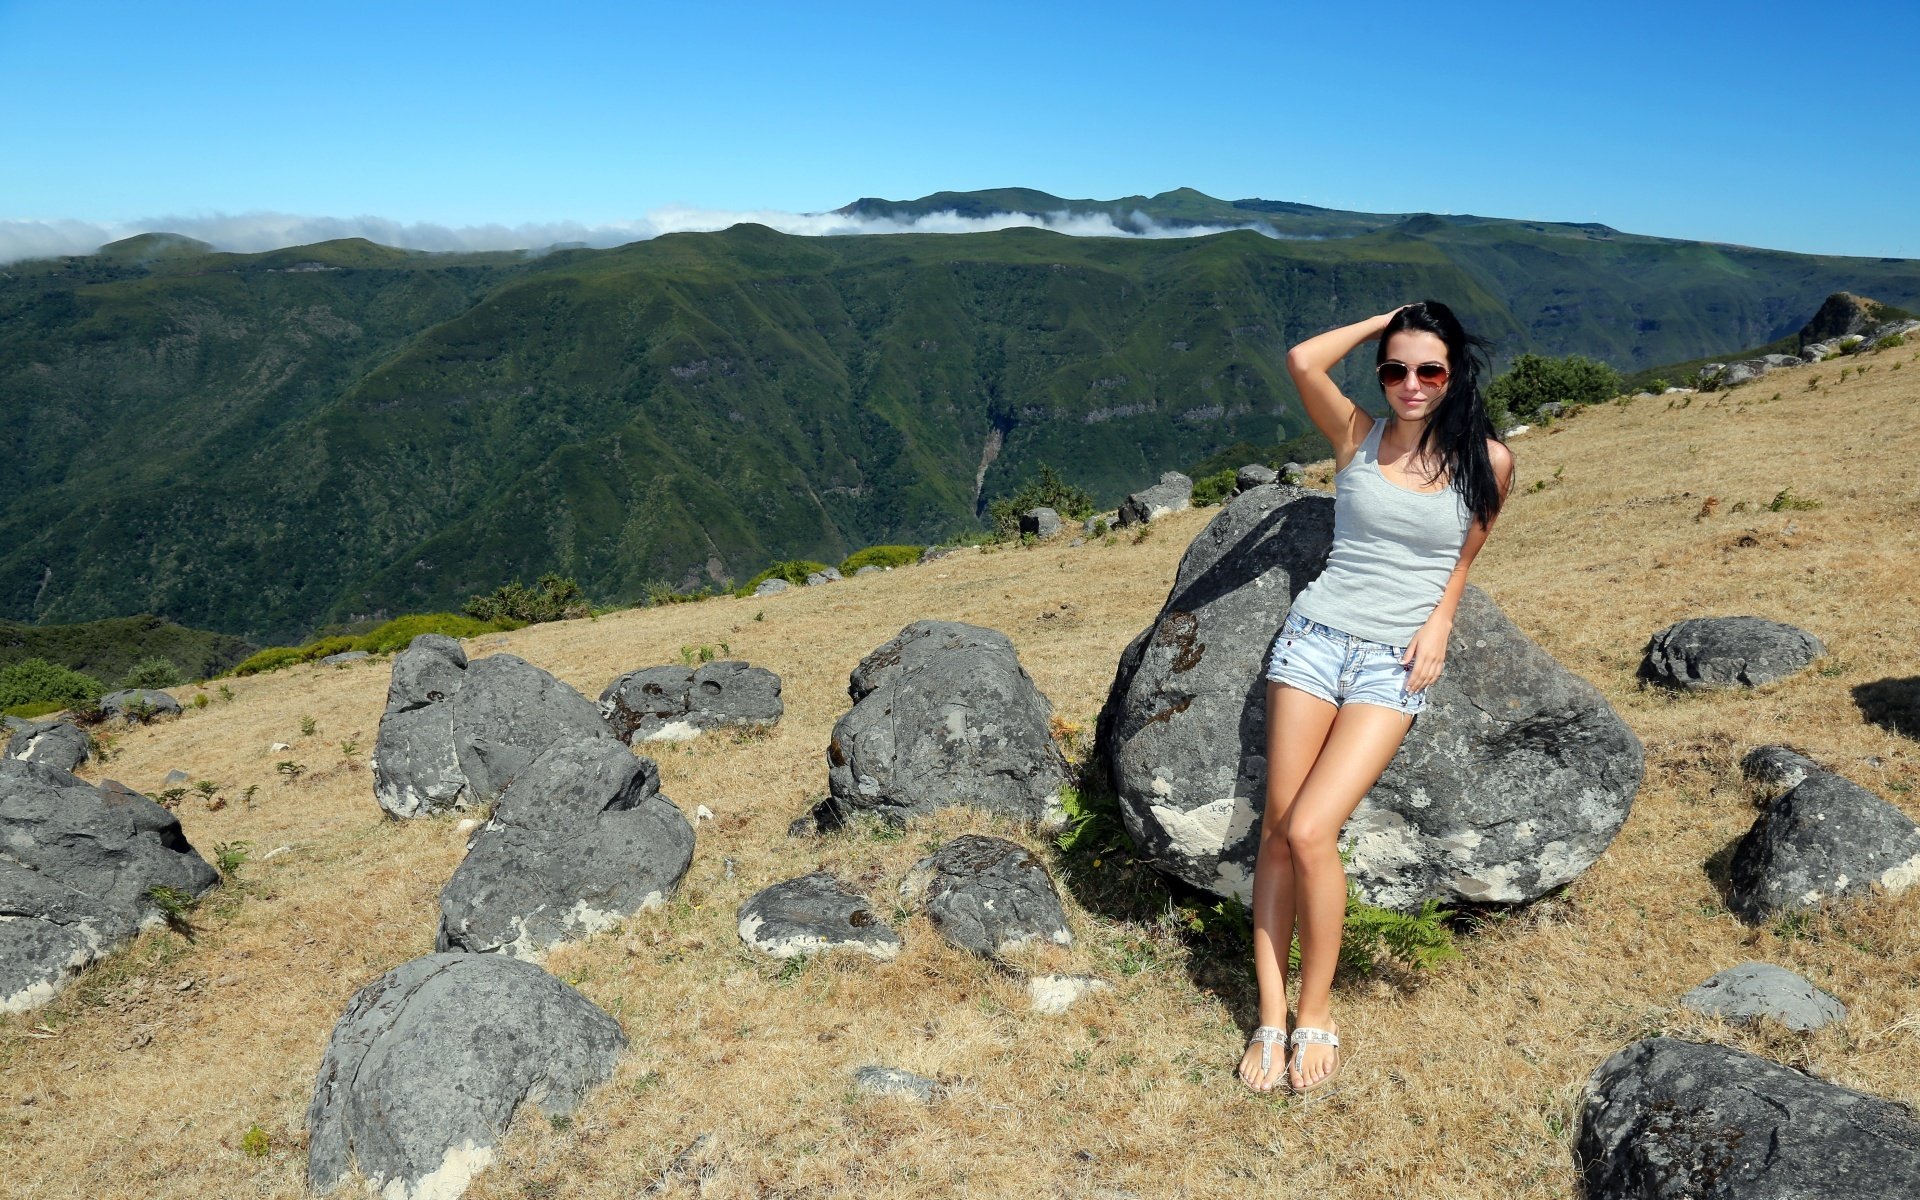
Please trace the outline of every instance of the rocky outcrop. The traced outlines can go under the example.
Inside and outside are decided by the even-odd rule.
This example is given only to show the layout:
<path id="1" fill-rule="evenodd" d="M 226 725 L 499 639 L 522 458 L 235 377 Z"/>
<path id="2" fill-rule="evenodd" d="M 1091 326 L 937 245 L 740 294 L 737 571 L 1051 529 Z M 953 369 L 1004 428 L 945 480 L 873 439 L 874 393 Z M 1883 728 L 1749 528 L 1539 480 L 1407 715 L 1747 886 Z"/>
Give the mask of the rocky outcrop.
<path id="1" fill-rule="evenodd" d="M 1610 1057 L 1588 1082 L 1575 1152 L 1587 1200 L 1802 1200 L 1811 1196 L 1885 1200 L 1910 1196 L 1920 1173 L 1920 1123 L 1900 1104 L 1829 1084 L 1767 1060 L 1722 1046 L 1655 1037 L 1629 1046 Z"/>
<path id="2" fill-rule="evenodd" d="M 997 956 L 1013 952 L 1031 942 L 1044 941 L 1064 946 L 1072 944 L 1063 907 L 1046 867 L 1026 848 L 1005 839 L 970 834 L 957 837 L 911 868 L 899 891 L 904 899 L 919 898 L 934 928 L 951 944 L 982 955 Z"/>
<path id="3" fill-rule="evenodd" d="M 1347 825 L 1341 841 L 1362 896 L 1376 905 L 1405 909 L 1424 901 L 1515 903 L 1530 900 L 1573 879 L 1599 856 L 1624 822 L 1643 773 L 1641 743 L 1593 687 L 1566 670 L 1516 628 L 1481 590 L 1470 586 L 1456 615 L 1444 672 L 1396 757 Z M 1331 545 L 1332 499 L 1270 484 L 1236 496 L 1195 539 L 1183 557 L 1170 595 L 1153 624 L 1125 650 L 1098 725 L 1096 751 L 1111 774 L 1127 829 L 1144 856 L 1166 872 L 1221 895 L 1249 899 L 1266 778 L 1265 656 L 1295 596 L 1323 567 Z"/>
<path id="4" fill-rule="evenodd" d="M 773 726 L 784 713 L 780 678 L 772 671 L 740 661 L 720 660 L 695 669 L 662 665 L 633 671 L 616 678 L 600 695 L 599 710 L 614 734 L 630 744 L 653 740 L 688 740 L 707 730 L 726 727 L 757 728 Z"/>
<path id="5" fill-rule="evenodd" d="M 469 852 L 441 892 L 437 949 L 505 953 L 531 960 L 557 942 L 589 936 L 641 910 L 660 905 L 691 863 L 696 835 L 680 809 L 658 791 L 659 771 L 651 760 L 638 758 L 616 741 L 603 738 L 559 744 L 540 755 L 506 788 L 490 820 L 474 835 Z"/>
<path id="6" fill-rule="evenodd" d="M 1192 478 L 1178 472 L 1170 471 L 1162 474 L 1158 483 L 1129 495 L 1118 509 L 1115 524 L 1120 527 L 1148 522 L 1190 507 L 1193 488 Z"/>
<path id="7" fill-rule="evenodd" d="M 591 1087 L 610 1078 L 627 1041 L 616 1022 L 578 992 L 534 965 L 499 955 L 433 954 L 401 965 L 358 991 L 336 1025 L 322 1060 L 307 1114 L 309 1185 L 320 1193 L 337 1189 L 356 1167 L 383 1197 L 405 1200 L 450 1200 L 462 1194 L 476 1173 L 485 1167 L 521 1104 L 532 1103 L 550 1117 L 571 1113 Z"/>
<path id="8" fill-rule="evenodd" d="M 372 761 L 376 796 L 382 808 L 394 816 L 411 817 L 491 803 L 540 754 L 558 743 L 614 738 L 595 706 L 572 688 L 516 656 L 499 653 L 469 665 L 457 642 L 438 635 L 421 635 L 395 658 L 386 710 L 381 719 Z"/>
<path id="9" fill-rule="evenodd" d="M 1681 997 L 1681 1005 L 1704 1015 L 1715 1016 L 1742 1025 L 1765 1017 L 1776 1021 L 1795 1031 L 1808 1032 L 1845 1018 L 1847 1010 L 1839 1000 L 1800 976 L 1774 964 L 1748 961 L 1713 976 Z"/>
<path id="10" fill-rule="evenodd" d="M 1920 882 L 1920 826 L 1890 804 L 1843 777 L 1815 768 L 1790 790 L 1774 800 L 1735 847 L 1730 866 L 1729 906 L 1748 922 L 1760 922 L 1776 912 L 1814 907 L 1838 897 L 1869 894 L 1876 889 L 1895 895 Z"/>
<path id="11" fill-rule="evenodd" d="M 120 718 L 131 724 L 147 722 L 162 716 L 178 716 L 182 710 L 178 701 L 167 692 L 149 689 L 127 689 L 109 693 L 101 697 L 99 703 L 102 714 L 109 719 Z"/>
<path id="12" fill-rule="evenodd" d="M 873 913 L 865 898 L 845 889 L 827 872 L 818 872 L 769 886 L 745 901 L 737 912 L 739 937 L 751 948 L 779 959 L 838 950 L 852 950 L 886 961 L 898 956 L 902 943 L 898 934 Z"/>
<path id="13" fill-rule="evenodd" d="M 92 738 L 84 731 L 67 721 L 52 721 L 39 724 L 24 723 L 7 741 L 5 758 L 42 763 L 70 773 L 91 758 Z"/>
<path id="14" fill-rule="evenodd" d="M 1758 686 L 1799 672 L 1826 651 L 1817 637 L 1792 625 L 1752 616 L 1696 618 L 1680 621 L 1654 634 L 1646 647 L 1639 675 L 1650 681 L 1685 691 Z"/>
<path id="15" fill-rule="evenodd" d="M 178 819 L 154 802 L 111 780 L 96 787 L 40 761 L 0 760 L 0 1012 L 24 1011 L 48 1003 L 79 971 L 123 945 L 143 927 L 164 918 L 150 891 L 164 887 L 194 898 L 218 884 L 219 874 L 185 841 Z"/>
<path id="16" fill-rule="evenodd" d="M 917 621 L 867 656 L 850 675 L 849 693 L 856 704 L 835 725 L 827 750 L 830 794 L 818 814 L 826 826 L 865 810 L 897 822 L 949 805 L 968 805 L 1034 822 L 1051 823 L 1061 819 L 1060 796 L 1066 768 L 1049 730 L 1051 708 L 1020 664 L 1011 642 L 997 631 L 955 622 Z"/>

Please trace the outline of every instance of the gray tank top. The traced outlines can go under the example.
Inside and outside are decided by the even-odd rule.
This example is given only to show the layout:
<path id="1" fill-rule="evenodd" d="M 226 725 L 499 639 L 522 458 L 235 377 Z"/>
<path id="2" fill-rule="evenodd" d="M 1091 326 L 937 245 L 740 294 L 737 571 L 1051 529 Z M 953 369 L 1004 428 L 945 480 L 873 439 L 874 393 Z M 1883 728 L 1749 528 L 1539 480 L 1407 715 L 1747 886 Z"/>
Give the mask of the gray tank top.
<path id="1" fill-rule="evenodd" d="M 1405 647 L 1436 606 L 1455 567 L 1473 518 L 1451 481 L 1438 492 L 1416 492 L 1389 481 L 1380 470 L 1377 451 L 1389 420 L 1377 417 L 1371 430 L 1346 467 L 1336 474 L 1335 527 L 1331 552 L 1325 570 L 1298 595 L 1291 610 L 1308 619 L 1349 634 L 1396 647 Z"/>

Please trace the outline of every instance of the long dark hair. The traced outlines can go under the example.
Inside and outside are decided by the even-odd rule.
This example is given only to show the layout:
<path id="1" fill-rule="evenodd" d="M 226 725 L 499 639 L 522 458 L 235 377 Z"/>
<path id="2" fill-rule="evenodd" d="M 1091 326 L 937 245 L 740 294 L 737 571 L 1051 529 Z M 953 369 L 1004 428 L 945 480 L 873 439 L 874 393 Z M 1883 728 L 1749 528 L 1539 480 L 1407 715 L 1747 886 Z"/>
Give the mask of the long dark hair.
<path id="1" fill-rule="evenodd" d="M 1379 337 L 1376 363 L 1386 361 L 1388 340 L 1396 333 L 1408 331 L 1433 333 L 1447 346 L 1450 376 L 1445 393 L 1427 421 L 1415 450 L 1423 457 L 1435 453 L 1441 464 L 1427 483 L 1436 483 L 1444 472 L 1480 525 L 1490 524 L 1502 507 L 1500 490 L 1487 453 L 1487 440 L 1499 438 L 1487 414 L 1481 391 L 1482 374 L 1490 373 L 1488 340 L 1468 333 L 1448 306 L 1433 299 L 1411 304 L 1397 311 Z"/>

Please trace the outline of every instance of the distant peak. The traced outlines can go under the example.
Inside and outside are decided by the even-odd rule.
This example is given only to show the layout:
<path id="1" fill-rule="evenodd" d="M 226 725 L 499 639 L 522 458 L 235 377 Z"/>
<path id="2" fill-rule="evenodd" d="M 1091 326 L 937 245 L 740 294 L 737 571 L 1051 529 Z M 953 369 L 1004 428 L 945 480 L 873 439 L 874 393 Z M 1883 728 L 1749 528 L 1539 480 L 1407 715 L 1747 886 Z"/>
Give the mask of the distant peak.
<path id="1" fill-rule="evenodd" d="M 97 256 L 125 262 L 145 262 L 160 258 L 196 256 L 213 252 L 213 247 L 208 243 L 173 232 L 158 231 L 140 234 L 103 245 L 96 252 Z"/>

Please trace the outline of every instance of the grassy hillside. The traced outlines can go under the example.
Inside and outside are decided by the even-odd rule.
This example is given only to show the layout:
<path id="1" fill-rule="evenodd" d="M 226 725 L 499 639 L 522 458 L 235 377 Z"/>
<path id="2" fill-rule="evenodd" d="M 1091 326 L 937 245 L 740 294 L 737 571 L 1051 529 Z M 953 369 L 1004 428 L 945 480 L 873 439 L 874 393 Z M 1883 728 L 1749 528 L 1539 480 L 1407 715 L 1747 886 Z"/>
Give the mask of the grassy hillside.
<path id="1" fill-rule="evenodd" d="M 1910 306 L 1920 299 L 1920 263 L 1789 255 L 1622 235 L 1602 228 L 1456 217 L 1338 214 L 1181 192 L 1117 201 L 1169 220 L 1225 221 L 1224 211 L 1337 222 L 1311 238 L 1277 239 L 1246 231 L 1181 240 L 1077 239 L 1026 228 L 987 234 L 801 239 L 755 226 L 540 256 L 418 254 L 351 240 L 253 255 L 207 253 L 194 242 L 145 234 L 93 257 L 16 265 L 0 275 L 0 389 L 13 436 L 0 440 L 0 618 L 63 624 L 142 611 L 264 642 L 299 640 L 319 624 L 455 607 L 469 594 L 551 570 L 575 577 L 602 604 L 746 576 L 780 558 L 835 560 L 867 544 L 932 541 L 978 525 L 987 504 L 1049 462 L 1108 505 L 1166 469 L 1186 467 L 1238 443 L 1269 447 L 1306 432 L 1282 364 L 1285 348 L 1306 335 L 1419 296 L 1444 296 L 1507 354 L 1587 352 L 1629 369 L 1760 342 L 1798 326 L 1829 292 L 1848 289 Z M 1053 203 L 1037 194 L 978 193 L 970 203 L 986 208 Z M 1370 393 L 1359 364 L 1346 381 L 1358 396 Z"/>
<path id="2" fill-rule="evenodd" d="M 149 614 L 70 625 L 36 626 L 0 621 L 0 667 L 35 657 L 90 675 L 113 688 L 134 665 L 156 658 L 170 660 L 186 679 L 204 679 L 217 674 L 250 655 L 257 648 L 239 638 L 204 630 L 189 629 Z"/>
<path id="3" fill-rule="evenodd" d="M 1341 978 L 1333 1000 L 1348 1052 L 1341 1094 L 1311 1106 L 1247 1093 L 1233 1075 L 1255 1008 L 1244 943 L 1196 934 L 1123 848 L 1066 857 L 1045 840 L 965 812 L 895 835 L 789 840 L 786 824 L 825 791 L 824 746 L 858 659 L 916 617 L 966 619 L 1006 631 L 1059 716 L 1087 731 L 1123 648 L 1163 601 L 1179 555 L 1212 513 L 1180 513 L 1137 541 L 1001 549 L 758 600 L 725 599 L 539 626 L 468 642 L 469 654 L 520 654 L 592 695 L 619 672 L 718 644 L 783 676 L 788 715 L 767 738 L 715 737 L 658 751 L 664 791 L 686 811 L 708 806 L 689 876 L 671 903 L 549 957 L 546 965 L 619 1018 L 634 1042 L 616 1077 L 565 1124 L 523 1119 L 469 1196 L 623 1198 L 640 1193 L 704 1133 L 681 1169 L 709 1195 L 1175 1195 L 1565 1197 L 1577 1191 L 1571 1148 L 1582 1082 L 1613 1049 L 1656 1032 L 1731 1043 L 1874 1095 L 1920 1105 L 1911 980 L 1920 977 L 1920 892 L 1750 929 L 1730 917 L 1715 885 L 1727 850 L 1757 815 L 1736 763 L 1752 745 L 1784 739 L 1920 818 L 1920 744 L 1883 721 L 1887 694 L 1920 686 L 1920 618 L 1907 598 L 1920 567 L 1920 429 L 1870 417 L 1920 402 L 1920 360 L 1911 348 L 1868 356 L 1866 376 L 1807 366 L 1715 395 L 1598 406 L 1514 441 L 1519 487 L 1473 572 L 1525 632 L 1604 693 L 1647 746 L 1647 778 L 1630 819 L 1600 862 L 1555 899 L 1462 924 L 1459 959 L 1420 977 Z M 329 1030 L 358 986 L 432 946 L 437 894 L 464 852 L 452 820 L 384 821 L 362 760 L 374 739 L 389 672 L 380 661 L 233 680 L 234 701 L 119 737 L 112 761 L 90 771 L 151 790 L 175 767 L 222 785 L 223 809 L 190 798 L 180 815 L 195 846 L 249 842 L 242 882 L 201 907 L 194 940 L 155 930 L 45 1010 L 0 1021 L 0 1157 L 9 1193 L 40 1197 L 302 1195 L 302 1119 Z M 1023 839 L 1062 883 L 1075 944 L 1038 951 L 1032 965 L 1102 974 L 1116 989 L 1055 1018 L 1030 1013 L 1020 987 L 891 907 L 903 874 L 934 843 L 968 829 Z M 1647 636 L 1674 620 L 1704 614 L 1754 614 L 1799 624 L 1823 638 L 1829 653 L 1803 674 L 1747 693 L 1681 696 L 1642 689 L 1633 676 Z M 905 952 L 889 965 L 829 957 L 783 969 L 742 949 L 733 914 L 753 890 L 819 866 L 856 883 L 905 934 Z M 1788 966 L 1845 1001 L 1848 1020 L 1811 1036 L 1732 1028 L 1681 1009 L 1677 998 L 1712 973 L 1753 958 Z M 877 1061 L 943 1079 L 948 1095 L 926 1110 L 854 1095 L 849 1072 Z M 1772 512 L 1768 501 L 1787 488 L 1819 507 Z M 310 768 L 291 785 L 274 768 L 289 757 Z M 258 1158 L 241 1147 L 255 1125 L 267 1141 Z"/>

